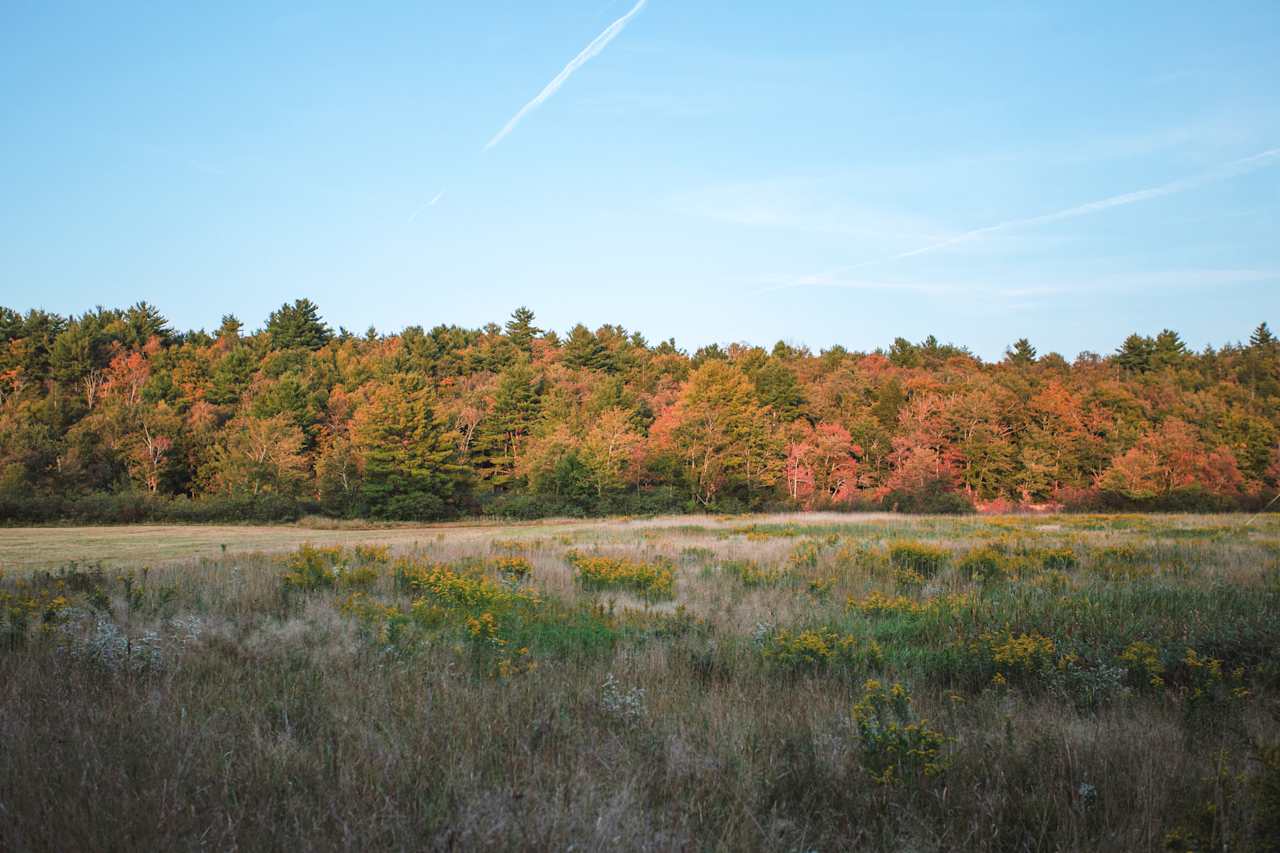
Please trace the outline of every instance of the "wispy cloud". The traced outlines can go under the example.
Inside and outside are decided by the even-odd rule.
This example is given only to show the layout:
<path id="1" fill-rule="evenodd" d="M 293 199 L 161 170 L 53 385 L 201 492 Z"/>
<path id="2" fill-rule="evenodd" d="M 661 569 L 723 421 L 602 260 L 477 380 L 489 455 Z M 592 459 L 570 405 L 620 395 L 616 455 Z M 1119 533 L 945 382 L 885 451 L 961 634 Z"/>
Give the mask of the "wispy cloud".
<path id="1" fill-rule="evenodd" d="M 803 288 L 819 288 L 864 291 L 883 291 L 940 296 L 970 296 L 979 295 L 1009 299 L 1095 292 L 1138 291 L 1150 289 L 1227 287 L 1280 281 L 1280 269 L 1220 269 L 1206 268 L 1124 273 L 1101 275 L 1081 275 L 1073 278 L 1009 287 L 983 282 L 968 282 L 961 280 L 924 281 L 845 278 L 832 274 L 823 274 L 776 279 L 758 289 L 757 293 L 771 292 Z"/>
<path id="2" fill-rule="evenodd" d="M 934 252 L 1004 231 L 1047 224 L 1089 215 L 1111 209 L 1178 193 L 1221 180 L 1251 172 L 1280 162 L 1280 148 L 1272 148 L 1252 156 L 1229 162 L 1206 172 L 1153 187 L 1113 196 L 1042 215 L 1010 220 L 968 231 L 951 238 L 860 265 L 864 266 L 901 260 Z"/>
<path id="3" fill-rule="evenodd" d="M 818 175 L 718 184 L 678 193 L 670 197 L 669 202 L 676 212 L 716 222 L 756 228 L 845 237 L 846 248 L 884 251 L 888 248 L 908 247 L 928 241 L 936 242 L 953 235 L 932 221 L 850 201 L 858 196 L 862 188 L 840 173 L 825 173 Z"/>
<path id="4" fill-rule="evenodd" d="M 615 21 L 591 42 L 566 65 L 564 69 L 531 100 L 522 107 L 507 123 L 504 127 L 487 142 L 483 149 L 487 151 L 500 143 L 530 113 L 536 109 L 558 91 L 575 71 L 602 51 L 646 5 L 647 0 L 640 0 L 629 12 Z"/>

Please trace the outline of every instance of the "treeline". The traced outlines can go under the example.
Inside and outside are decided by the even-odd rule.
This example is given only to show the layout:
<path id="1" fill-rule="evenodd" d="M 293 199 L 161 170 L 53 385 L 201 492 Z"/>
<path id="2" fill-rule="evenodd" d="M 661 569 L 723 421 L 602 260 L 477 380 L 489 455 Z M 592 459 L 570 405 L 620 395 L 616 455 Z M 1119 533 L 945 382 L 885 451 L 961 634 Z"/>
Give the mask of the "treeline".
<path id="1" fill-rule="evenodd" d="M 1129 337 L 1113 355 L 1081 354 L 1073 363 L 1019 339 L 999 363 L 985 363 L 960 345 L 898 339 L 885 351 L 711 345 L 689 354 L 670 340 L 655 345 L 619 326 L 575 327 L 563 336 L 536 327 L 533 312 L 519 308 L 504 325 L 411 327 L 397 334 L 333 332 L 310 301 L 282 305 L 251 335 L 229 314 L 215 332 L 176 332 L 154 306 L 145 303 L 70 317 L 0 308 L 0 518 L 6 521 L 283 520 L 314 512 L 337 517 L 431 519 L 478 513 L 515 516 L 833 508 L 944 512 L 1060 505 L 1067 509 L 1243 509 L 1264 507 L 1280 486 L 1280 343 L 1262 323 L 1245 343 L 1192 353 L 1175 332 Z"/>

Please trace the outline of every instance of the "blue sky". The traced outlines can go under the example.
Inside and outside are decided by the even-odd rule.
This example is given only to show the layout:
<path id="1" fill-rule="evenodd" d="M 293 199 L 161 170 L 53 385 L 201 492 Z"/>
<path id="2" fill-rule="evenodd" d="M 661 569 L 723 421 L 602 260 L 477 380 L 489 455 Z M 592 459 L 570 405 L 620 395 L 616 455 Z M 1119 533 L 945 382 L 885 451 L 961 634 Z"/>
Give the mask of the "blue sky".
<path id="1" fill-rule="evenodd" d="M 280 302 L 307 295 L 335 326 L 481 325 L 527 303 L 547 328 L 613 322 L 688 347 L 735 340 L 869 349 L 933 334 L 994 358 L 1021 335 L 1046 352 L 1111 351 L 1128 332 L 1177 328 L 1194 347 L 1243 339 L 1260 320 L 1280 318 L 1280 3 L 802 3 L 648 0 L 604 47 L 487 151 L 484 146 L 589 43 L 635 7 L 635 0 L 558 2 L 79 4 L 17 0 L 0 11 L 0 304 L 70 312 L 149 299 L 183 328 L 215 327 L 225 311 L 257 328 Z"/>

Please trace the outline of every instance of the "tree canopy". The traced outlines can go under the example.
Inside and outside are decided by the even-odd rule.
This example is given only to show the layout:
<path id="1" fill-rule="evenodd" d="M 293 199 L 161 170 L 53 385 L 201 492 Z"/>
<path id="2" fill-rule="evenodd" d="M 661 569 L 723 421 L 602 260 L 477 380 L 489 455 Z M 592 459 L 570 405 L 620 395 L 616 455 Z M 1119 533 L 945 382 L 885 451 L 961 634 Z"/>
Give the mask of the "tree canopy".
<path id="1" fill-rule="evenodd" d="M 795 345 L 710 344 L 689 355 L 671 339 L 654 345 L 622 325 L 574 326 L 561 334 L 539 328 L 527 307 L 480 329 L 409 326 L 399 333 L 333 334 L 314 303 L 302 298 L 273 311 L 259 332 L 227 313 L 215 333 L 177 332 L 157 308 L 143 301 L 124 309 L 96 308 L 76 317 L 0 308 L 0 517 L 56 517 L 138 494 L 154 501 L 270 501 L 337 515 L 425 518 L 489 511 L 524 514 L 881 506 L 919 509 L 1050 503 L 1084 507 L 1227 507 L 1259 505 L 1280 487 L 1280 343 L 1263 322 L 1245 342 L 1193 352 L 1174 330 L 1129 335 L 1110 357 L 1083 353 L 1072 363 L 1018 338 L 999 363 L 985 363 L 959 344 L 896 338 L 886 350 L 860 352 L 836 346 L 817 355 Z"/>

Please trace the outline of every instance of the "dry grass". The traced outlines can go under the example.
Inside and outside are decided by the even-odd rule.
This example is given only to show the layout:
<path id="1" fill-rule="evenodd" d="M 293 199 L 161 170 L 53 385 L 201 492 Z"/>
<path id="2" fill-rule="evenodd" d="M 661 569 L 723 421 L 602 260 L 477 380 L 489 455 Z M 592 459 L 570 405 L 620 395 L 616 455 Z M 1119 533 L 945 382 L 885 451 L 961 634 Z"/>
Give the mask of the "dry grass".
<path id="1" fill-rule="evenodd" d="M 40 606 L 0 646 L 0 849 L 498 849 L 1275 850 L 1280 834 L 1280 769 L 1266 757 L 1280 740 L 1274 709 L 1280 676 L 1280 530 L 1274 521 L 1188 516 L 1157 518 L 958 519 L 808 515 L 345 530 L 277 527 L 0 530 L 1 589 L 14 601 L 63 595 L 68 605 L 46 619 Z M 490 559 L 515 552 L 529 560 L 538 603 L 495 613 L 514 644 L 526 643 L 536 669 L 502 671 L 494 662 L 512 653 L 469 631 L 465 612 L 409 610 L 425 593 L 402 584 L 387 563 L 361 598 L 340 586 L 309 592 L 283 585 L 284 555 L 301 544 L 383 544 L 416 566 L 446 563 L 463 575 L 498 584 Z M 914 716 L 946 735 L 946 770 L 926 777 L 905 767 L 894 784 L 876 784 L 850 715 L 868 677 L 907 684 Z M 675 565 L 674 601 L 649 602 L 624 591 L 587 591 L 564 557 L 570 549 Z M 881 647 L 880 658 L 783 671 L 763 655 L 757 638 L 768 626 L 827 630 Z M 1035 670 L 995 664 L 983 632 L 1051 636 L 1057 663 Z M 887 547 L 903 539 L 943 547 L 952 562 L 918 586 L 894 573 Z M 1165 685 L 1112 672 L 1120 650 L 1140 635 L 1166 654 Z M 995 583 L 975 581 L 958 568 L 961 555 L 994 543 L 1016 575 Z M 924 614 L 867 616 L 845 605 L 876 592 L 910 602 Z M 752 587 L 724 567 L 737 559 L 780 570 L 783 582 Z M 1070 547 L 1079 565 L 1057 574 L 1034 568 L 1030 556 Z M 1224 662 L 1218 683 L 1179 663 L 1187 647 Z M 926 610 L 949 594 L 968 602 L 958 615 Z M 112 656 L 111 636 L 130 638 L 124 654 Z M 75 573 L 39 570 L 79 559 Z"/>

